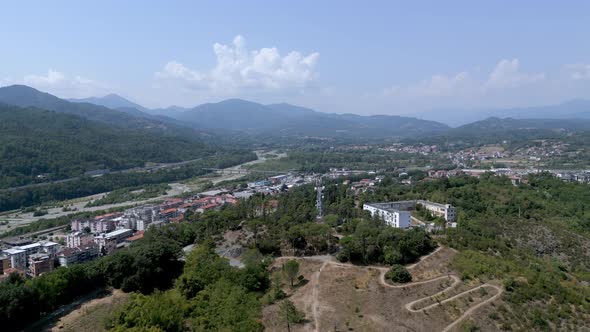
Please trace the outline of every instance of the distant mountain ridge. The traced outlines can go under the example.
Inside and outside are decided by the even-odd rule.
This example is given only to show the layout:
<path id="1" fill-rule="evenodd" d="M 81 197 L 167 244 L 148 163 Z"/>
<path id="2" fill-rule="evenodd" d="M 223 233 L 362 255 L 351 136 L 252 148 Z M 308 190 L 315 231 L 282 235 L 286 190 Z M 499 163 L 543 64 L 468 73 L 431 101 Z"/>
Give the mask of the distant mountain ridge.
<path id="1" fill-rule="evenodd" d="M 200 129 L 228 130 L 253 134 L 260 134 L 282 136 L 315 136 L 352 137 L 359 135 L 366 138 L 391 137 L 405 137 L 409 135 L 422 135 L 442 132 L 448 129 L 446 125 L 432 121 L 416 119 L 410 117 L 385 115 L 363 116 L 352 114 L 323 113 L 307 108 L 284 103 L 271 104 L 267 105 L 240 99 L 229 99 L 218 102 L 201 104 L 193 108 L 185 108 L 176 106 L 151 110 L 137 104 L 136 109 L 146 113 L 164 115 Z M 134 115 L 129 106 L 135 104 L 117 95 L 109 95 L 101 98 L 90 98 L 74 100 L 78 102 L 94 102 L 101 105 L 107 105 Z"/>
<path id="2" fill-rule="evenodd" d="M 88 103 L 97 105 L 102 106 L 113 109 L 126 108 L 134 108 L 140 111 L 144 112 L 148 109 L 136 103 L 132 102 L 125 98 L 116 94 L 109 94 L 102 97 L 91 97 L 79 99 L 68 99 L 68 101 L 78 103 Z"/>
<path id="3" fill-rule="evenodd" d="M 505 118 L 491 117 L 484 120 L 478 121 L 452 129 L 451 132 L 462 133 L 470 133 L 475 134 L 493 131 L 522 130 L 532 130 L 536 129 L 545 130 L 551 130 L 586 131 L 590 130 L 590 119 L 521 119 Z"/>
<path id="4" fill-rule="evenodd" d="M 201 127 L 237 130 L 252 133 L 261 133 L 282 136 L 319 136 L 373 138 L 394 137 L 406 137 L 410 135 L 420 135 L 443 132 L 449 127 L 440 123 L 408 117 L 383 115 L 373 116 L 364 116 L 349 114 L 322 113 L 311 109 L 283 103 L 266 105 L 238 99 L 230 99 L 215 103 L 207 103 L 181 113 L 178 118 Z"/>
<path id="5" fill-rule="evenodd" d="M 501 115 L 475 121 L 453 129 L 444 123 L 405 116 L 379 115 L 364 116 L 353 114 L 322 113 L 311 109 L 285 103 L 271 104 L 267 105 L 240 99 L 229 99 L 214 103 L 201 104 L 193 108 L 173 106 L 163 109 L 149 109 L 114 94 L 105 96 L 73 100 L 69 102 L 25 86 L 0 87 L 0 102 L 26 107 L 30 106 L 83 116 L 89 119 L 117 126 L 127 126 L 133 128 L 157 128 L 165 132 L 189 131 L 193 130 L 218 132 L 213 140 L 222 138 L 231 140 L 245 134 L 255 138 L 327 137 L 353 139 L 373 139 L 419 137 L 447 135 L 459 135 L 496 134 L 517 130 L 589 130 L 586 119 L 590 120 L 590 101 L 578 100 L 552 106 L 510 109 L 492 111 Z M 444 118 L 453 118 L 451 113 Z M 549 119 L 550 115 L 555 115 L 554 119 Z M 485 115 L 481 113 L 477 117 Z"/>
<path id="6" fill-rule="evenodd" d="M 521 119 L 590 119 L 590 100 L 580 99 L 576 99 L 554 105 L 527 107 L 501 109 L 481 110 L 467 110 L 445 109 L 414 113 L 411 115 L 421 118 L 442 122 L 455 127 L 477 121 L 484 120 L 490 117 Z"/>

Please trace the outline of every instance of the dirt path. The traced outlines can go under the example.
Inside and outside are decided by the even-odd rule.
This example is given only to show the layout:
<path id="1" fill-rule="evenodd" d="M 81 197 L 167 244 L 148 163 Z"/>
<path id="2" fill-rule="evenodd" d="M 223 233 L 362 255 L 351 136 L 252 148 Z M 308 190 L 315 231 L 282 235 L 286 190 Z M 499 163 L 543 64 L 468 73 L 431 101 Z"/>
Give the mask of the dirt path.
<path id="1" fill-rule="evenodd" d="M 330 262 L 325 260 L 322 265 L 318 271 L 314 275 L 314 284 L 312 284 L 313 289 L 312 290 L 312 310 L 314 318 L 315 332 L 319 332 L 319 300 L 318 298 L 320 285 L 319 282 L 319 278 L 322 271 Z"/>
<path id="2" fill-rule="evenodd" d="M 388 268 L 380 266 L 365 266 L 364 268 L 377 270 L 380 272 L 379 279 L 379 283 L 384 287 L 400 289 L 431 283 L 439 280 L 446 279 L 453 280 L 449 286 L 433 295 L 428 296 L 415 300 L 404 305 L 405 309 L 413 313 L 424 312 L 429 309 L 431 309 L 462 297 L 482 288 L 491 288 L 497 291 L 493 296 L 469 308 L 459 317 L 453 321 L 442 330 L 442 332 L 448 332 L 465 319 L 471 316 L 476 310 L 500 297 L 503 293 L 503 288 L 492 284 L 486 283 L 462 292 L 448 298 L 444 300 L 419 309 L 414 309 L 414 305 L 438 296 L 443 295 L 456 288 L 461 282 L 460 278 L 454 274 L 444 275 L 424 280 L 404 284 L 394 285 L 387 282 L 385 278 Z M 322 262 L 320 269 L 314 273 L 310 279 L 312 290 L 311 294 L 306 296 L 305 300 L 312 303 L 312 310 L 315 332 L 319 332 L 320 301 L 319 300 L 319 281 L 322 270 L 328 265 L 343 268 L 360 267 L 349 263 L 342 263 L 335 261 L 334 256 L 322 256 L 294 257 L 282 257 L 279 259 L 305 259 L 316 260 Z M 424 262 L 444 248 L 443 246 L 439 246 L 436 250 L 420 259 L 417 263 L 407 266 L 410 271 Z"/>
<path id="3" fill-rule="evenodd" d="M 500 287 L 493 285 L 489 284 L 485 284 L 476 288 L 487 287 L 491 287 L 497 290 L 499 292 L 490 298 L 479 303 L 465 311 L 462 315 L 444 329 L 443 328 L 442 332 L 447 332 L 456 326 L 465 319 L 473 314 L 474 311 L 487 304 L 497 299 L 503 294 L 504 290 Z M 472 289 L 457 295 L 461 295 L 470 292 L 476 289 Z"/>

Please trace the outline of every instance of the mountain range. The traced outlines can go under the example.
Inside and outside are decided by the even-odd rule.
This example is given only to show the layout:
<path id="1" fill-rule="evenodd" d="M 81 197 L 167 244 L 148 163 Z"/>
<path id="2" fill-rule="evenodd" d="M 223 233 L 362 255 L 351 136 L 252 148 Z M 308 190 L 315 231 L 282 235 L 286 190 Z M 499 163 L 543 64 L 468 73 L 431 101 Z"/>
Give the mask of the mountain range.
<path id="1" fill-rule="evenodd" d="M 514 108 L 500 109 L 474 110 L 467 110 L 445 109 L 416 113 L 412 115 L 421 118 L 441 122 L 453 127 L 456 127 L 492 117 L 501 118 L 524 119 L 590 119 L 590 100 L 576 99 L 553 105 Z"/>
<path id="2" fill-rule="evenodd" d="M 99 97 L 67 100 L 21 85 L 0 88 L 0 103 L 25 107 L 32 107 L 80 116 L 90 120 L 121 128 L 145 130 L 154 133 L 177 137 L 229 142 L 238 138 L 250 137 L 255 139 L 266 138 L 285 139 L 307 137 L 325 137 L 355 139 L 414 138 L 424 137 L 473 135 L 484 134 L 499 134 L 511 131 L 536 129 L 545 130 L 562 130 L 583 131 L 590 130 L 590 101 L 578 100 L 553 106 L 498 110 L 493 114 L 510 115 L 510 118 L 494 117 L 465 124 L 455 128 L 439 122 L 403 116 L 383 115 L 364 116 L 353 114 L 322 113 L 308 108 L 282 103 L 267 105 L 239 99 L 229 99 L 214 103 L 206 103 L 192 108 L 172 107 L 165 109 L 149 109 L 115 94 Z M 165 111 L 169 112 L 168 116 L 162 115 Z"/>
<path id="3" fill-rule="evenodd" d="M 208 103 L 189 108 L 171 107 L 167 109 L 150 110 L 139 105 L 135 110 L 153 114 L 166 114 L 170 117 L 199 129 L 227 130 L 257 135 L 261 134 L 273 136 L 290 137 L 313 136 L 348 137 L 371 138 L 402 137 L 440 133 L 448 130 L 449 126 L 433 121 L 416 119 L 411 117 L 384 115 L 363 116 L 354 114 L 345 114 L 323 113 L 307 108 L 284 103 L 266 105 L 239 99 L 230 99 L 215 103 Z M 93 102 L 99 105 L 107 106 L 133 114 L 127 109 L 134 103 L 115 95 L 109 95 L 101 98 L 91 98 L 74 101 L 81 102 Z"/>
<path id="4" fill-rule="evenodd" d="M 311 109 L 292 105 L 286 103 L 265 105 L 237 99 L 230 99 L 215 103 L 209 103 L 190 108 L 171 106 L 167 108 L 149 109 L 120 96 L 111 94 L 103 97 L 93 97 L 73 101 L 92 103 L 116 109 L 135 109 L 143 112 L 167 117 L 190 123 L 197 127 L 251 131 L 278 130 L 283 133 L 342 135 L 351 130 L 358 132 L 377 130 L 380 136 L 382 130 L 389 128 L 398 132 L 399 137 L 408 135 L 399 134 L 399 130 L 407 130 L 409 135 L 415 135 L 423 132 L 427 134 L 436 134 L 449 129 L 449 127 L 458 127 L 471 123 L 491 118 L 530 119 L 590 119 L 590 100 L 578 99 L 554 105 L 500 109 L 476 110 L 457 110 L 449 109 L 415 113 L 410 116 L 393 116 L 385 115 L 363 116 L 351 114 L 334 114 L 317 112 Z M 422 131 L 413 125 L 423 125 Z M 307 128 L 301 131 L 303 121 Z M 567 128 L 573 122 L 564 122 Z M 428 122 L 420 122 L 421 118 Z"/>

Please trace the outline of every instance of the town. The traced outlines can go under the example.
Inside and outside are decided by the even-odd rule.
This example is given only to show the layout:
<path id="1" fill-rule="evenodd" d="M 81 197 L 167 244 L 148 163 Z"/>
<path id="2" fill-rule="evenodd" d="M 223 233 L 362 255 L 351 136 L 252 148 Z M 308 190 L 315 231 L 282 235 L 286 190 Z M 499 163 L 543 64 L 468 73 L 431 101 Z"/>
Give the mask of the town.
<path id="1" fill-rule="evenodd" d="M 51 271 L 58 266 L 67 266 L 92 260 L 112 253 L 116 250 L 129 245 L 142 238 L 145 231 L 150 227 L 160 227 L 165 224 L 183 221 L 187 213 L 203 213 L 209 210 L 219 210 L 225 205 L 235 205 L 239 199 L 244 199 L 256 194 L 274 196 L 300 185 L 318 182 L 321 177 L 316 175 L 281 174 L 258 181 L 247 183 L 246 187 L 221 188 L 202 192 L 182 198 L 170 198 L 158 204 L 149 204 L 138 206 L 119 212 L 109 213 L 89 218 L 77 218 L 72 220 L 69 226 L 70 232 L 51 236 L 53 241 L 46 240 L 36 241 L 30 237 L 6 238 L 2 240 L 2 251 L 0 255 L 0 281 L 15 272 L 31 277 L 35 277 Z"/>
<path id="2" fill-rule="evenodd" d="M 356 196 L 362 192 L 370 191 L 385 178 L 384 170 L 352 170 L 344 168 L 331 168 L 326 174 L 299 174 L 294 172 L 272 176 L 262 180 L 248 182 L 246 186 L 231 186 L 214 189 L 183 197 L 171 198 L 157 204 L 147 204 L 138 206 L 119 212 L 109 213 L 89 218 L 74 218 L 68 226 L 69 233 L 51 233 L 50 239 L 38 241 L 30 237 L 7 238 L 2 241 L 2 254 L 0 254 L 0 280 L 15 272 L 32 277 L 51 271 L 58 266 L 67 266 L 92 260 L 104 255 L 108 255 L 142 238 L 145 231 L 150 227 L 160 227 L 165 224 L 183 221 L 187 213 L 203 213 L 209 210 L 219 210 L 225 205 L 234 205 L 241 199 L 245 199 L 257 194 L 273 196 L 287 191 L 291 188 L 305 184 L 318 184 L 318 217 L 321 217 L 321 206 L 322 198 L 321 185 L 322 179 L 337 179 L 344 178 L 342 182 Z M 361 207 L 372 215 L 381 218 L 389 225 L 396 228 L 419 227 L 434 231 L 447 227 L 453 228 L 457 226 L 454 207 L 443 202 L 438 203 L 421 200 L 398 202 L 380 202 L 366 203 Z M 419 181 L 426 181 L 463 175 L 479 177 L 486 173 L 508 177 L 514 185 L 526 183 L 528 175 L 538 173 L 538 170 L 528 169 L 493 168 L 480 169 L 428 170 Z M 590 170 L 550 170 L 551 174 L 564 181 L 573 181 L 590 184 Z M 414 212 L 422 207 L 434 216 L 441 217 L 447 223 L 443 225 L 432 222 L 424 223 Z M 411 185 L 414 180 L 404 170 L 392 173 L 401 179 L 402 184 Z M 356 181 L 352 181 L 345 179 L 351 177 L 366 177 Z"/>

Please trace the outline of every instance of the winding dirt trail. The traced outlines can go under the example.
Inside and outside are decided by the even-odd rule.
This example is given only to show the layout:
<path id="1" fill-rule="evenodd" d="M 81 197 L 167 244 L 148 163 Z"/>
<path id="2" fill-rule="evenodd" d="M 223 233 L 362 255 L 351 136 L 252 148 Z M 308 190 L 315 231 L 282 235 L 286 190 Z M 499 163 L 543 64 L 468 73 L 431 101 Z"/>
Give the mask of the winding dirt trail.
<path id="1" fill-rule="evenodd" d="M 445 304 L 460 298 L 480 289 L 485 288 L 490 288 L 495 290 L 496 294 L 489 298 L 476 304 L 468 309 L 460 316 L 444 328 L 441 332 L 447 332 L 451 330 L 464 320 L 472 315 L 479 308 L 490 303 L 500 297 L 504 291 L 501 287 L 492 284 L 486 283 L 454 295 L 446 299 L 419 309 L 413 309 L 418 304 L 438 296 L 443 295 L 451 291 L 461 284 L 460 278 L 454 274 L 444 275 L 424 280 L 396 285 L 388 283 L 385 278 L 388 269 L 381 266 L 364 266 L 364 268 L 373 269 L 380 271 L 379 282 L 382 286 L 390 288 L 402 289 L 434 282 L 444 279 L 452 280 L 452 283 L 444 289 L 435 294 L 412 301 L 404 305 L 404 308 L 410 312 L 415 313 L 424 312 L 428 310 Z M 279 259 L 299 259 L 320 260 L 322 264 L 318 271 L 314 272 L 310 280 L 310 284 L 312 288 L 310 299 L 312 309 L 314 325 L 314 331 L 319 332 L 319 322 L 320 310 L 319 292 L 320 286 L 319 281 L 322 270 L 329 265 L 342 268 L 360 267 L 349 263 L 342 263 L 335 261 L 334 256 L 323 256 L 291 257 L 282 257 Z M 439 246 L 436 250 L 420 259 L 417 263 L 407 266 L 407 269 L 412 270 L 445 247 Z"/>

